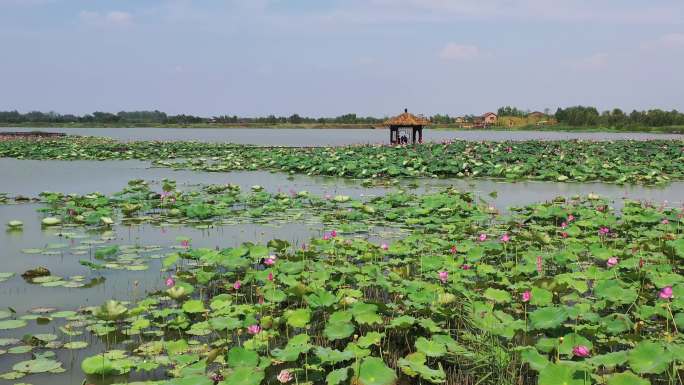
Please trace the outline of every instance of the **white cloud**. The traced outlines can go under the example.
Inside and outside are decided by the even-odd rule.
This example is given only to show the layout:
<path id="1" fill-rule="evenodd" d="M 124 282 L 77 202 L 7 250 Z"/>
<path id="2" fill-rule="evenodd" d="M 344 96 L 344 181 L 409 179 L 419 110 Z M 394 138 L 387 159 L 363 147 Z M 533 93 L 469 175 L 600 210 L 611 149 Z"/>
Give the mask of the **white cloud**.
<path id="1" fill-rule="evenodd" d="M 84 10 L 79 13 L 80 20 L 87 25 L 99 27 L 114 26 L 126 26 L 132 24 L 132 17 L 130 13 L 119 11 L 111 11 L 103 14 L 95 11 L 86 11 Z"/>
<path id="2" fill-rule="evenodd" d="M 671 48 L 684 47 L 684 33 L 672 33 L 663 36 L 659 39 L 659 43 L 666 48 Z"/>
<path id="3" fill-rule="evenodd" d="M 597 53 L 587 57 L 583 58 L 570 62 L 571 67 L 578 70 L 587 71 L 595 71 L 600 70 L 608 66 L 609 60 L 609 55 L 605 53 Z"/>
<path id="4" fill-rule="evenodd" d="M 413 0 L 350 0 L 341 10 L 347 10 L 346 14 L 368 23 L 374 19 L 378 22 L 405 21 L 437 21 L 470 20 L 511 20 L 540 22 L 588 22 L 638 24 L 680 24 L 684 14 L 684 9 L 675 1 L 668 0 L 663 2 L 644 2 L 634 6 L 624 5 L 618 0 L 602 1 L 578 0 Z"/>
<path id="5" fill-rule="evenodd" d="M 665 35 L 659 37 L 659 38 L 643 42 L 640 47 L 645 50 L 673 49 L 684 48 L 684 33 L 670 33 Z"/>
<path id="6" fill-rule="evenodd" d="M 41 5 L 55 2 L 55 0 L 0 0 L 0 6 L 5 5 L 28 6 Z"/>
<path id="7" fill-rule="evenodd" d="M 110 11 L 106 16 L 106 20 L 114 24 L 130 24 L 132 18 L 130 14 L 125 12 L 117 11 Z"/>
<path id="8" fill-rule="evenodd" d="M 449 43 L 443 47 L 439 54 L 439 57 L 445 60 L 471 60 L 481 56 L 481 50 L 476 46 L 472 45 L 468 45 L 453 43 Z"/>

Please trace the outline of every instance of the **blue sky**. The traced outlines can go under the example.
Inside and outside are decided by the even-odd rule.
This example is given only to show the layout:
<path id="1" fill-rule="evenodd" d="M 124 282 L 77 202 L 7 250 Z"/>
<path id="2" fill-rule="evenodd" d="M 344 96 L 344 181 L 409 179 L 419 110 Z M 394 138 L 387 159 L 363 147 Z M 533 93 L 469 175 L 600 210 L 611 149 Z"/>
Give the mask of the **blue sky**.
<path id="1" fill-rule="evenodd" d="M 208 116 L 223 114 L 250 116 L 267 114 L 329 116 L 352 112 L 363 115 L 392 115 L 406 107 L 418 113 L 478 114 L 507 104 L 533 110 L 581 104 L 607 109 L 617 106 L 627 110 L 657 108 L 684 110 L 684 3 L 680 0 L 212 0 L 201 1 L 103 0 L 0 0 L 0 109 L 37 110 L 70 113 L 151 109 Z"/>

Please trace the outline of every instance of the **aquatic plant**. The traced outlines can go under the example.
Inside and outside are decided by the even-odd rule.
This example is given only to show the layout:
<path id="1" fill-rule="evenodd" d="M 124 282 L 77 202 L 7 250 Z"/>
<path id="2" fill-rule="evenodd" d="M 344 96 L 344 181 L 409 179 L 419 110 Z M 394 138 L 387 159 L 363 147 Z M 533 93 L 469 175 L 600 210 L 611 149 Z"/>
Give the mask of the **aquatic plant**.
<path id="1" fill-rule="evenodd" d="M 487 142 L 454 141 L 442 144 L 432 143 L 413 146 L 359 146 L 304 148 L 264 148 L 252 146 L 193 142 L 118 142 L 110 139 L 66 137 L 33 141 L 13 140 L 0 142 L 0 157 L 10 157 L 22 159 L 113 160 L 139 159 L 153 161 L 156 166 L 219 172 L 238 170 L 267 170 L 314 175 L 325 175 L 373 180 L 406 177 L 475 177 L 500 178 L 508 180 L 544 180 L 566 182 L 598 181 L 623 184 L 665 184 L 672 180 L 684 180 L 684 154 L 681 150 L 684 143 L 674 140 L 592 142 L 584 140 L 559 141 Z"/>

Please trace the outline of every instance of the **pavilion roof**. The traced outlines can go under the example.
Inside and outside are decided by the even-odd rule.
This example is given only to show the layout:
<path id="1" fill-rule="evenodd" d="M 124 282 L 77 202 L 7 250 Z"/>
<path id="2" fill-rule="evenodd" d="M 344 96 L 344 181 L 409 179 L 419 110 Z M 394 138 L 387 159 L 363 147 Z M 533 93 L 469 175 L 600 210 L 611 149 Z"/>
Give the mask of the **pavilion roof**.
<path id="1" fill-rule="evenodd" d="M 383 126 L 420 126 L 429 125 L 430 121 L 425 118 L 420 116 L 416 116 L 410 113 L 409 114 L 406 109 L 405 112 L 395 117 L 389 119 L 384 122 Z"/>

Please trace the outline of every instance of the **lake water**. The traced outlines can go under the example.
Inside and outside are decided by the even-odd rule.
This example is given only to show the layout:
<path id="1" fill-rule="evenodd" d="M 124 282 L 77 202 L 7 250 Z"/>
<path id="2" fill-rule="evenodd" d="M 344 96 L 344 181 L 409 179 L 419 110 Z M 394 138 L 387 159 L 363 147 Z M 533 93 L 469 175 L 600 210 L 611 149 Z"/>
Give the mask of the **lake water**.
<path id="1" fill-rule="evenodd" d="M 336 146 L 354 144 L 364 144 L 387 143 L 389 139 L 389 131 L 385 129 L 280 129 L 258 128 L 242 129 L 236 128 L 81 128 L 0 128 L 0 131 L 39 131 L 60 132 L 77 135 L 109 137 L 124 141 L 141 140 L 184 141 L 193 140 L 207 142 L 224 142 L 272 146 Z M 517 140 L 563 140 L 578 139 L 598 141 L 620 140 L 624 139 L 637 140 L 669 139 L 684 140 L 684 135 L 674 134 L 580 132 L 475 130 L 447 131 L 426 129 L 423 136 L 426 141 L 440 142 L 446 140 L 494 141 Z"/>

